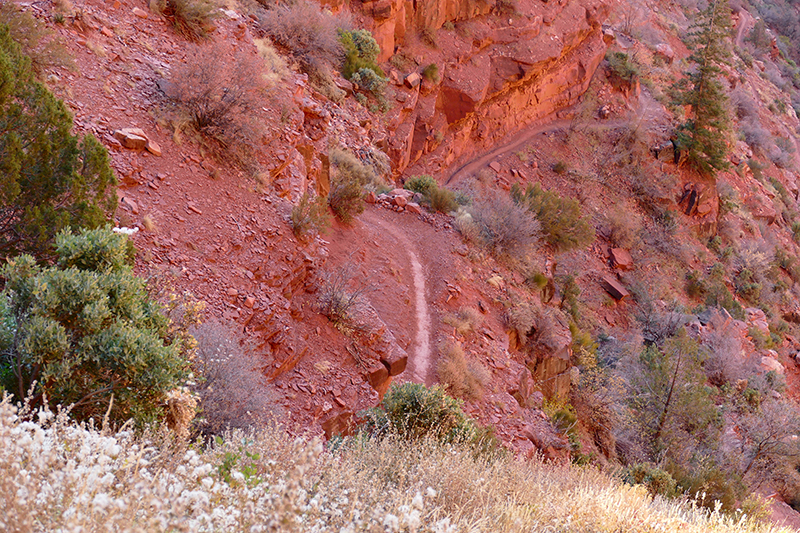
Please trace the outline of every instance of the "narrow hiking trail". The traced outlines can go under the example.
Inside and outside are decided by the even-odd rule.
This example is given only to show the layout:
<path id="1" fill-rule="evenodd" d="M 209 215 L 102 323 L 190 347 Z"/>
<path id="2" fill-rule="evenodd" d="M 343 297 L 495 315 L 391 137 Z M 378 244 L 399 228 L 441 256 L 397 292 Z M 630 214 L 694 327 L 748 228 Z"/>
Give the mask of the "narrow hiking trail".
<path id="1" fill-rule="evenodd" d="M 380 217 L 375 215 L 377 210 L 370 210 L 365 215 L 364 219 L 376 224 L 384 229 L 402 244 L 403 250 L 407 255 L 413 281 L 415 327 L 414 348 L 409 353 L 409 370 L 414 381 L 429 384 L 433 381 L 431 371 L 431 318 L 426 290 L 426 284 L 425 273 L 415 250 L 417 246 L 409 240 L 400 226 L 389 223 Z"/>
<path id="2" fill-rule="evenodd" d="M 337 229 L 330 238 L 331 244 L 329 263 L 331 269 L 350 263 L 359 273 L 358 283 L 370 286 L 367 299 L 395 338 L 398 344 L 408 355 L 408 366 L 400 378 L 431 385 L 436 382 L 435 346 L 440 327 L 440 306 L 448 296 L 446 286 L 455 272 L 454 234 L 452 229 L 445 229 L 443 221 L 430 216 L 427 220 L 410 213 L 397 213 L 388 209 L 369 206 L 352 227 Z M 381 279 L 379 287 L 374 283 Z"/>

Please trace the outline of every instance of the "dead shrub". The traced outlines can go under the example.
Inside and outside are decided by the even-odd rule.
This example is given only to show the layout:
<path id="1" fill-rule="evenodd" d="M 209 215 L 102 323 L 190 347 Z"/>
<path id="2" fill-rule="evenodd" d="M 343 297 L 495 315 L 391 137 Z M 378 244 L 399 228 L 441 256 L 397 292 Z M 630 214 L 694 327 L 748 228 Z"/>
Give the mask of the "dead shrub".
<path id="1" fill-rule="evenodd" d="M 741 339 L 731 320 L 715 309 L 712 313 L 710 320 L 710 332 L 704 343 L 710 352 L 704 362 L 704 370 L 710 382 L 718 387 L 727 383 L 731 384 L 740 379 L 746 378 L 748 374 L 745 363 L 745 354 L 743 350 Z"/>
<path id="2" fill-rule="evenodd" d="M 173 27 L 180 35 L 192 41 L 204 40 L 209 37 L 214 28 L 213 20 L 219 16 L 218 6 L 214 0 L 153 0 L 150 5 L 153 10 L 161 14 Z"/>
<path id="3" fill-rule="evenodd" d="M 628 249 L 633 248 L 639 241 L 639 235 L 642 228 L 637 216 L 629 210 L 625 210 L 618 208 L 611 212 L 607 219 L 609 239 L 613 246 Z"/>
<path id="4" fill-rule="evenodd" d="M 317 196 L 313 197 L 307 193 L 304 193 L 297 205 L 293 206 L 291 214 L 291 222 L 292 228 L 298 240 L 305 241 L 312 233 L 322 233 L 330 224 L 330 216 L 327 203 L 323 197 Z"/>
<path id="5" fill-rule="evenodd" d="M 357 318 L 360 311 L 365 304 L 364 297 L 369 288 L 366 284 L 360 284 L 355 281 L 355 273 L 349 261 L 348 265 L 324 274 L 323 281 L 318 300 L 319 310 L 322 315 L 329 319 L 334 326 L 342 332 L 348 335 L 352 334 L 358 329 Z"/>
<path id="6" fill-rule="evenodd" d="M 264 61 L 265 68 L 264 78 L 268 86 L 273 87 L 285 79 L 290 75 L 290 70 L 285 59 L 274 47 L 269 39 L 253 39 L 260 56 Z"/>
<path id="7" fill-rule="evenodd" d="M 310 83 L 323 94 L 336 102 L 344 98 L 344 92 L 334 86 L 331 74 L 331 66 L 338 66 L 343 60 L 343 49 L 338 36 L 339 28 L 346 29 L 350 26 L 349 21 L 336 17 L 319 5 L 305 0 L 301 0 L 297 2 L 275 5 L 261 13 L 259 17 L 259 26 L 262 32 L 276 44 L 291 53 L 304 73 L 308 74 Z"/>
<path id="8" fill-rule="evenodd" d="M 456 220 L 457 227 L 465 237 L 488 249 L 497 257 L 522 258 L 528 255 L 539 240 L 540 232 L 540 226 L 534 215 L 524 208 L 515 203 L 509 196 L 498 193 L 487 193 L 474 202 L 472 208 L 466 213 L 460 214 Z"/>
<path id="9" fill-rule="evenodd" d="M 196 360 L 202 379 L 195 387 L 195 391 L 200 397 L 201 420 L 200 431 L 209 434 L 220 434 L 227 430 L 237 428 L 246 429 L 258 425 L 264 425 L 280 414 L 273 390 L 263 377 L 263 362 L 247 345 L 243 346 L 239 335 L 228 326 L 215 322 L 208 322 L 193 328 L 190 332 L 197 342 L 197 353 Z"/>
<path id="10" fill-rule="evenodd" d="M 486 386 L 490 378 L 490 373 L 485 367 L 476 361 L 467 358 L 463 350 L 458 344 L 446 343 L 440 347 L 440 357 L 437 363 L 437 371 L 440 381 L 445 384 L 448 391 L 455 396 L 472 401 L 477 401 L 483 398 Z"/>
<path id="11" fill-rule="evenodd" d="M 222 46 L 197 47 L 190 51 L 186 62 L 174 71 L 166 87 L 166 94 L 195 131 L 199 133 L 210 148 L 222 156 L 231 156 L 239 163 L 251 158 L 262 130 L 253 115 L 266 91 L 263 84 L 262 67 L 259 61 L 242 52 L 237 53 L 230 61 Z"/>
<path id="12" fill-rule="evenodd" d="M 479 311 L 471 307 L 462 307 L 455 313 L 451 313 L 444 316 L 443 322 L 455 328 L 456 331 L 461 335 L 466 335 L 474 330 L 482 321 L 482 316 Z"/>

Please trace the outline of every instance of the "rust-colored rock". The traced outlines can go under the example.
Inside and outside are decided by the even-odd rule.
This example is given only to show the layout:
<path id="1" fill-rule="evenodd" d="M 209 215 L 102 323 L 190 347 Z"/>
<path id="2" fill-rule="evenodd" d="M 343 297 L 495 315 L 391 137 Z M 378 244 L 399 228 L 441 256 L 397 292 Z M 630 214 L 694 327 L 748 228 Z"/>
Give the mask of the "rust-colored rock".
<path id="1" fill-rule="evenodd" d="M 356 426 L 353 413 L 349 411 L 344 411 L 328 419 L 322 423 L 322 428 L 328 440 L 334 436 L 351 436 Z"/>
<path id="2" fill-rule="evenodd" d="M 126 128 L 114 131 L 113 136 L 126 148 L 136 150 L 140 150 L 145 149 L 148 143 L 148 139 L 144 131 L 138 128 Z"/>
<path id="3" fill-rule="evenodd" d="M 390 350 L 381 354 L 381 362 L 387 367 L 389 376 L 394 376 L 398 375 L 404 371 L 407 365 L 408 355 L 398 347 L 394 347 Z"/>
<path id="4" fill-rule="evenodd" d="M 379 361 L 370 359 L 367 364 L 365 372 L 366 378 L 371 387 L 377 391 L 386 382 L 389 377 L 389 370 L 384 364 Z"/>
<path id="5" fill-rule="evenodd" d="M 615 300 L 620 301 L 630 296 L 630 293 L 615 279 L 609 276 L 604 276 L 600 284 L 602 288 L 612 296 Z"/>
<path id="6" fill-rule="evenodd" d="M 610 250 L 611 261 L 614 267 L 620 270 L 625 270 L 625 271 L 633 269 L 633 261 L 629 252 L 622 248 L 614 248 Z"/>

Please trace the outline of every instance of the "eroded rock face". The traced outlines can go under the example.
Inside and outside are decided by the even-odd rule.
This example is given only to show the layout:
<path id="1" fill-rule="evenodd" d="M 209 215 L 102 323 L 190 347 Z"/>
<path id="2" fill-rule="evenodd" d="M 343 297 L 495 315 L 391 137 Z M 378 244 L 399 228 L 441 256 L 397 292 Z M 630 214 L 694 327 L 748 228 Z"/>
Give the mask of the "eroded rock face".
<path id="1" fill-rule="evenodd" d="M 439 35 L 448 51 L 447 63 L 438 65 L 442 80 L 439 84 L 432 84 L 419 94 L 413 105 L 398 106 L 389 113 L 389 144 L 386 149 L 398 174 L 430 152 L 443 168 L 455 160 L 490 145 L 507 135 L 576 103 L 585 91 L 608 46 L 603 37 L 601 22 L 607 15 L 608 7 L 602 0 L 564 3 L 519 2 L 515 16 L 486 16 L 493 8 L 493 4 L 472 0 L 440 0 L 429 2 L 403 2 L 399 0 L 379 0 L 363 4 L 363 11 L 374 18 L 372 31 L 382 50 L 381 60 L 387 60 L 398 45 L 404 43 L 406 31 L 436 30 L 446 22 L 468 21 L 464 32 L 440 31 Z M 398 91 L 416 91 L 416 85 Z M 416 81 L 418 72 L 409 74 Z"/>

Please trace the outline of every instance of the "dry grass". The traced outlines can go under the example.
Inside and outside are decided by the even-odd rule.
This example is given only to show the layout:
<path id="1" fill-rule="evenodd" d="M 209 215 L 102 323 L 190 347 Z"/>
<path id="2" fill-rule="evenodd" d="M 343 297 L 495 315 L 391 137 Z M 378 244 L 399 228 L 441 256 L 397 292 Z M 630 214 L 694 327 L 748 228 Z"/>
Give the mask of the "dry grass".
<path id="1" fill-rule="evenodd" d="M 440 349 L 440 357 L 437 363 L 437 371 L 440 381 L 445 384 L 449 393 L 457 397 L 475 401 L 482 399 L 484 394 L 485 388 L 491 377 L 490 372 L 478 362 L 472 359 L 468 359 L 460 345 L 449 343 L 445 343 Z"/>
<path id="2" fill-rule="evenodd" d="M 427 442 L 406 443 L 389 438 L 381 440 L 346 440 L 326 452 L 318 442 L 289 438 L 281 429 L 269 428 L 253 433 L 236 432 L 207 445 L 182 446 L 156 433 L 137 437 L 132 431 L 111 432 L 77 426 L 62 415 L 40 412 L 21 419 L 6 399 L 0 403 L 0 529 L 11 533 L 33 531 L 246 531 L 491 532 L 570 531 L 761 533 L 782 531 L 774 527 L 703 510 L 694 505 L 651 497 L 644 486 L 626 486 L 591 468 L 575 469 L 504 457 L 493 460 L 476 458 L 470 450 Z"/>
<path id="3" fill-rule="evenodd" d="M 448 314 L 443 317 L 443 322 L 455 328 L 458 334 L 463 336 L 473 331 L 482 321 L 482 316 L 477 309 L 469 307 L 461 307 L 457 312 Z"/>

